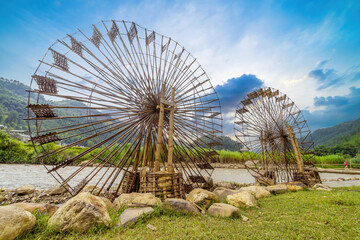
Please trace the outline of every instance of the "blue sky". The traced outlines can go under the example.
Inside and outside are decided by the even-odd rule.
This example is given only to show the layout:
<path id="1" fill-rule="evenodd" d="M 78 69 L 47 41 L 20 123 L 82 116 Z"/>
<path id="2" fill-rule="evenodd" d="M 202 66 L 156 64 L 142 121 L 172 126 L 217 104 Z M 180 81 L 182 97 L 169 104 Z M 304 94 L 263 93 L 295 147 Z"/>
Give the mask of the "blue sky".
<path id="1" fill-rule="evenodd" d="M 225 134 L 232 134 L 232 128 L 234 109 L 246 92 L 261 86 L 268 86 L 276 88 L 285 93 L 302 109 L 312 129 L 331 126 L 342 122 L 360 118 L 360 1 L 295 1 L 250 1 L 105 1 L 18 1 L 0 1 L 0 76 L 28 83 L 31 76 L 48 47 L 57 39 L 81 29 L 87 28 L 103 19 L 113 19 L 134 21 L 140 25 L 171 37 L 177 41 L 195 56 L 208 74 L 220 97 L 223 107 Z"/>

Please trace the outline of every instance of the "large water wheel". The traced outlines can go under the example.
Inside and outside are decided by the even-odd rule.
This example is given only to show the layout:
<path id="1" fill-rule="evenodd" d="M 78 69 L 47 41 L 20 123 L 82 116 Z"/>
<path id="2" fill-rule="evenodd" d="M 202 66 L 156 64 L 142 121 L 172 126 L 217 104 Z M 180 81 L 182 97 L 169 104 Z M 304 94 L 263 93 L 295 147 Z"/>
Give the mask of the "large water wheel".
<path id="1" fill-rule="evenodd" d="M 58 40 L 49 48 L 32 77 L 28 101 L 28 122 L 31 140 L 39 158 L 43 161 L 48 172 L 74 196 L 87 185 L 93 186 L 92 192 L 97 194 L 104 193 L 116 196 L 121 192 L 148 191 L 146 181 L 153 179 L 180 184 L 186 190 L 199 186 L 208 187 L 207 177 L 211 176 L 213 169 L 209 162 L 216 161 L 218 153 L 211 148 L 221 143 L 222 119 L 218 97 L 206 73 L 193 56 L 176 41 L 140 26 L 132 22 L 111 20 L 102 22 Z M 65 157 L 54 165 L 45 165 L 60 153 Z M 76 154 L 65 154 L 76 146 Z M 80 166 L 73 167 L 84 159 L 89 159 Z M 168 172 L 172 173 L 173 180 L 169 180 Z M 158 176 L 162 170 L 165 175 Z M 52 142 L 60 144 L 54 146 Z M 155 186 L 154 191 L 159 188 Z"/>

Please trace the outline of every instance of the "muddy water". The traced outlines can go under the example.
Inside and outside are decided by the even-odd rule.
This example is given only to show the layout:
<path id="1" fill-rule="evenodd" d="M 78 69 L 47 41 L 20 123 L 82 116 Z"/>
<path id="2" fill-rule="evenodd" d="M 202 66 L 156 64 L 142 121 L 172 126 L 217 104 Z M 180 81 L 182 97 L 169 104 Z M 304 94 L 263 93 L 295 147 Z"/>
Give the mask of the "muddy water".
<path id="1" fill-rule="evenodd" d="M 47 170 L 41 165 L 20 165 L 0 164 L 0 187 L 3 187 L 13 189 L 23 185 L 32 185 L 39 189 L 47 189 L 59 184 L 50 174 L 47 174 Z M 215 182 L 220 181 L 230 181 L 240 183 L 249 183 L 254 182 L 254 178 L 244 169 L 230 169 L 216 168 L 213 173 L 212 176 Z M 324 182 L 327 186 L 334 187 L 343 186 L 360 185 L 360 180 L 351 180 L 349 181 L 342 181 Z M 86 176 L 96 168 L 93 167 L 87 167 L 77 175 L 73 179 L 70 183 L 72 186 L 79 182 Z M 360 175 L 352 175 L 328 173 L 321 173 L 321 178 L 334 179 L 341 177 L 346 178 L 360 177 Z M 111 170 L 111 168 L 107 173 L 105 169 L 102 169 L 89 184 L 94 184 L 99 181 L 103 183 L 106 179 L 100 179 L 104 172 L 107 176 Z M 69 176 L 80 167 L 74 166 L 69 166 L 60 170 L 62 175 Z M 116 182 L 120 181 L 122 175 L 119 175 Z"/>

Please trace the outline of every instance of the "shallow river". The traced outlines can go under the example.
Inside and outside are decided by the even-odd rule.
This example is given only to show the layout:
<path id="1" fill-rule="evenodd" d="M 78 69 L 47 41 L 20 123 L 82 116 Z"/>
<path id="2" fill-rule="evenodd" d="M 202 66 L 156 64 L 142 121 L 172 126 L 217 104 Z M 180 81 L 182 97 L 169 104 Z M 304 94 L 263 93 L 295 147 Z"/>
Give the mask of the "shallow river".
<path id="1" fill-rule="evenodd" d="M 52 187 L 58 185 L 57 181 L 49 174 L 47 174 L 47 170 L 41 165 L 22 165 L 0 164 L 0 187 L 3 187 L 13 189 L 23 185 L 32 185 L 39 189 L 47 189 Z M 212 175 L 214 182 L 221 181 L 228 181 L 240 183 L 249 183 L 254 182 L 254 178 L 244 169 L 232 169 L 216 168 Z M 324 184 L 333 187 L 343 186 L 360 185 L 360 180 L 351 180 L 349 181 L 342 181 L 324 182 Z M 360 178 L 360 175 L 335 174 L 333 173 L 321 173 L 320 175 L 322 179 L 335 179 L 341 177 L 343 178 L 356 177 Z M 93 167 L 88 167 L 78 175 L 74 177 L 73 181 L 74 185 L 79 182 L 89 173 L 95 168 Z M 61 174 L 70 175 L 80 167 L 74 166 L 69 166 L 61 170 Z M 97 174 L 90 184 L 94 184 L 99 181 L 102 174 Z M 120 174 L 119 179 L 122 178 Z"/>

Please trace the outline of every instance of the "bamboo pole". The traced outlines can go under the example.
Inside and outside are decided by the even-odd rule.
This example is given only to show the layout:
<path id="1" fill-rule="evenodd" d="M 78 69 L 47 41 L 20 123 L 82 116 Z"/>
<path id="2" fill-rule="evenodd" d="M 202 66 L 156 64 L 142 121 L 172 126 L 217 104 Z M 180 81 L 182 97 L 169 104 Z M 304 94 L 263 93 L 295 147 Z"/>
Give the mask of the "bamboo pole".
<path id="1" fill-rule="evenodd" d="M 266 161 L 264 155 L 267 153 L 265 152 L 264 151 L 264 147 L 263 149 L 264 141 L 263 136 L 263 132 L 261 129 L 260 138 L 261 149 L 262 163 L 264 167 L 265 165 L 265 171 L 267 174 L 267 165 L 265 161 Z"/>
<path id="2" fill-rule="evenodd" d="M 288 132 L 290 136 L 291 142 L 293 146 L 295 155 L 297 162 L 299 170 L 299 172 L 303 173 L 304 171 L 304 165 L 299 148 L 296 137 L 293 133 L 293 130 L 291 126 L 289 126 L 287 122 L 285 122 Z"/>
<path id="3" fill-rule="evenodd" d="M 168 148 L 168 172 L 172 173 L 174 172 L 173 163 L 173 136 L 174 126 L 173 128 L 174 123 L 174 119 L 175 107 L 173 106 L 171 109 L 170 114 L 169 125 L 169 129 Z M 175 96 L 175 88 L 172 88 L 171 97 L 171 101 L 174 105 Z"/>
<path id="4" fill-rule="evenodd" d="M 160 104 L 159 121 L 158 125 L 157 142 L 155 158 L 154 171 L 154 173 L 160 170 L 161 151 L 162 147 L 162 132 L 163 128 L 164 112 L 164 105 L 161 101 L 165 96 L 165 84 L 162 84 L 161 93 Z"/>

